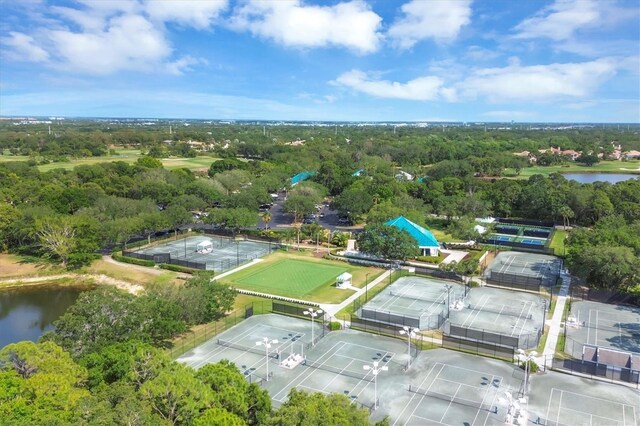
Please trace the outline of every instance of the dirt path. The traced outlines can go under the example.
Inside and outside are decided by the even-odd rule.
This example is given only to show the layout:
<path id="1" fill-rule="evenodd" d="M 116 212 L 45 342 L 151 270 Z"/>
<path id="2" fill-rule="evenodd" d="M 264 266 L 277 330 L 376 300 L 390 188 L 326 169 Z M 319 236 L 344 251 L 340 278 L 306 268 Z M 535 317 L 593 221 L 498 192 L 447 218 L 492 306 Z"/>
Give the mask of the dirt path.
<path id="1" fill-rule="evenodd" d="M 161 269 L 153 267 L 148 267 L 126 263 L 117 261 L 108 255 L 104 255 L 102 258 L 103 261 L 126 268 L 134 269 L 143 272 L 155 275 L 162 275 L 168 271 Z M 191 275 L 184 273 L 177 273 L 177 276 L 183 278 L 190 278 Z"/>
<path id="2" fill-rule="evenodd" d="M 72 278 L 94 280 L 97 284 L 106 285 L 111 285 L 135 295 L 136 295 L 144 291 L 144 287 L 124 281 L 115 279 L 102 274 L 79 274 L 67 273 L 47 276 L 15 278 L 0 280 L 0 286 L 7 288 L 18 287 L 10 284 L 20 284 L 18 286 L 40 284 L 44 282 L 68 278 Z"/>

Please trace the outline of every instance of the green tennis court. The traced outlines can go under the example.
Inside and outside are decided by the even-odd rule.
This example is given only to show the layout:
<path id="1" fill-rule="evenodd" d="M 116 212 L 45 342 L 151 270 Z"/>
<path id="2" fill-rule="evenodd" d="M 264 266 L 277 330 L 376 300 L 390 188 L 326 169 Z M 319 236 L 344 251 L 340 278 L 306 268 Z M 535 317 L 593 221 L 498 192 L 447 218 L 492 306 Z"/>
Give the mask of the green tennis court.
<path id="1" fill-rule="evenodd" d="M 346 271 L 345 267 L 324 264 L 316 262 L 310 262 L 302 260 L 283 259 L 276 262 L 263 265 L 259 264 L 244 271 L 234 274 L 229 278 L 240 287 L 249 290 L 279 294 L 289 295 L 293 297 L 300 297 L 308 294 L 319 287 L 334 281 L 337 276 Z"/>

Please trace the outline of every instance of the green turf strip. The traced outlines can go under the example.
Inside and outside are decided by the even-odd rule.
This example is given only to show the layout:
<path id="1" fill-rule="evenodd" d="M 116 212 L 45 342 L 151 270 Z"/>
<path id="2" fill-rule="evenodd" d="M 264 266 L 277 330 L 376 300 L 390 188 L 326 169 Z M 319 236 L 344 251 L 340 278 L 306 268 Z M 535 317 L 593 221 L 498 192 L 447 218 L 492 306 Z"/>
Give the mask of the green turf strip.
<path id="1" fill-rule="evenodd" d="M 308 294 L 318 287 L 334 281 L 336 277 L 347 269 L 342 267 L 298 260 L 284 259 L 261 268 L 261 264 L 251 268 L 251 274 L 239 278 L 229 277 L 244 289 L 266 292 L 272 290 L 277 293 L 294 297 L 300 297 Z"/>

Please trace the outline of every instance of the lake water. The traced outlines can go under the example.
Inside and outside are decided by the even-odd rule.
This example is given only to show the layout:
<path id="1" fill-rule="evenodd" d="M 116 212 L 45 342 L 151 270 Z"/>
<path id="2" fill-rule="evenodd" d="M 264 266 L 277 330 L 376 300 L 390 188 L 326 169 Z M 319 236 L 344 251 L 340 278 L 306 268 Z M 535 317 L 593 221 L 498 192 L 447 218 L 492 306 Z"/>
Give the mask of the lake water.
<path id="1" fill-rule="evenodd" d="M 0 349 L 8 344 L 25 340 L 37 341 L 42 334 L 53 329 L 52 323 L 62 315 L 76 300 L 82 291 L 88 288 L 60 286 L 47 287 L 41 286 L 32 286 L 19 289 L 4 290 L 0 291 Z"/>
<path id="2" fill-rule="evenodd" d="M 588 183 L 588 184 L 596 182 L 596 181 L 614 183 L 620 182 L 640 177 L 640 175 L 636 174 L 614 173 L 563 173 L 563 176 L 567 179 L 579 182 L 580 183 Z"/>

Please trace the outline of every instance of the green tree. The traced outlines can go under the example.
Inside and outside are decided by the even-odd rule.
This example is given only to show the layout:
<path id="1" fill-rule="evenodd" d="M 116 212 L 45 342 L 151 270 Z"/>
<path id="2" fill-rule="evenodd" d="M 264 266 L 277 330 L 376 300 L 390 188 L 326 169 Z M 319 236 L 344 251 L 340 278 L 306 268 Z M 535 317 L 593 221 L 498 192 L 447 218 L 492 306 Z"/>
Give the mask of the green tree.
<path id="1" fill-rule="evenodd" d="M 627 291 L 635 287 L 640 281 L 640 263 L 637 256 L 630 247 L 600 245 L 596 246 L 577 246 L 572 245 L 567 256 L 567 265 L 572 273 L 586 280 L 587 284 L 594 287 L 617 291 Z"/>
<path id="2" fill-rule="evenodd" d="M 372 225 L 367 225 L 362 233 L 358 234 L 356 238 L 358 244 L 359 250 L 365 253 L 388 259 L 404 260 L 410 257 L 415 257 L 418 253 L 418 249 L 417 242 L 406 231 L 390 226 L 382 224 L 376 224 Z"/>
<path id="3" fill-rule="evenodd" d="M 357 407 L 346 396 L 337 394 L 309 393 L 295 389 L 290 390 L 288 399 L 271 417 L 266 424 L 276 426 L 300 426 L 333 425 L 366 426 L 370 425 L 368 410 Z"/>
<path id="4" fill-rule="evenodd" d="M 206 365 L 197 372 L 196 376 L 214 391 L 217 404 L 229 412 L 234 414 L 250 425 L 263 424 L 271 410 L 271 402 L 268 392 L 254 384 L 249 384 L 235 365 L 228 361 L 224 360 L 219 363 Z"/>
<path id="5" fill-rule="evenodd" d="M 47 220 L 38 224 L 38 236 L 41 246 L 45 252 L 45 256 L 56 259 L 61 261 L 63 266 L 66 266 L 70 256 L 76 246 L 75 232 L 71 225 L 62 220 Z"/>
<path id="6" fill-rule="evenodd" d="M 163 168 L 162 160 L 153 157 L 158 157 L 160 158 L 164 156 L 163 154 L 153 156 L 151 155 L 143 156 L 137 159 L 135 164 L 138 166 L 150 169 L 158 168 L 159 169 Z"/>
<path id="7" fill-rule="evenodd" d="M 206 222 L 212 224 L 216 224 L 222 227 L 230 229 L 236 234 L 243 228 L 254 227 L 258 220 L 258 213 L 245 208 L 219 208 L 209 210 L 209 213 L 206 219 Z"/>
<path id="8" fill-rule="evenodd" d="M 167 339 L 184 330 L 184 324 L 179 320 L 180 310 L 171 302 L 152 295 L 138 297 L 111 287 L 100 287 L 95 290 L 82 293 L 74 305 L 70 307 L 64 315 L 54 322 L 55 330 L 42 337 L 46 340 L 52 340 L 67 350 L 76 358 L 89 353 L 99 351 L 106 346 L 119 342 L 130 340 L 137 340 L 163 346 Z"/>
<path id="9" fill-rule="evenodd" d="M 178 363 L 172 363 L 169 368 L 160 372 L 157 377 L 145 382 L 140 388 L 140 394 L 143 399 L 149 402 L 155 412 L 162 418 L 175 425 L 190 425 L 204 410 L 215 407 L 215 396 L 209 387 L 195 377 L 193 370 Z"/>
<path id="10" fill-rule="evenodd" d="M 86 370 L 74 362 L 64 350 L 52 342 L 37 343 L 29 342 L 21 342 L 5 346 L 0 352 L 0 416 L 3 424 L 13 425 L 38 424 L 73 424 L 79 421 L 79 402 L 89 396 L 89 391 L 83 387 L 87 377 Z"/>

